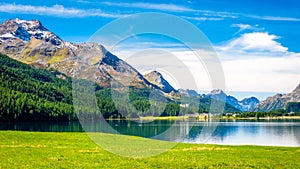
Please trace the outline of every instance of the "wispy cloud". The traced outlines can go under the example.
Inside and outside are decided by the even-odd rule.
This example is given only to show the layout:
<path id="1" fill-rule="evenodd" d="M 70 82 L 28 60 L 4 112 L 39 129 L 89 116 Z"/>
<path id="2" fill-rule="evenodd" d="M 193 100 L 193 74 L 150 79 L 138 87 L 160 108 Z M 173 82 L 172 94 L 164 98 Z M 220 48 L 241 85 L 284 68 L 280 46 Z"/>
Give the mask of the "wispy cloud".
<path id="1" fill-rule="evenodd" d="M 249 14 L 241 13 L 234 13 L 226 12 L 210 11 L 206 11 L 207 16 L 208 15 L 215 16 L 219 16 L 225 18 L 233 18 L 231 19 L 241 18 L 256 19 L 261 20 L 278 21 L 285 21 L 296 22 L 300 21 L 300 18 L 289 17 L 281 16 L 262 16 Z"/>
<path id="2" fill-rule="evenodd" d="M 192 16 L 184 18 L 198 21 L 213 20 L 222 20 L 226 18 L 234 19 L 241 18 L 247 18 L 263 20 L 282 21 L 300 21 L 300 18 L 289 17 L 281 16 L 261 16 L 250 14 L 221 11 L 205 10 L 197 9 L 180 5 L 174 4 L 167 4 L 161 3 L 163 4 L 153 3 L 133 3 L 113 2 L 100 2 L 102 4 L 110 6 L 122 7 L 127 8 L 137 8 L 141 9 L 158 10 L 163 11 L 192 13 Z M 99 2 L 93 2 L 84 0 L 80 0 L 80 2 L 89 3 L 99 3 Z"/>
<path id="3" fill-rule="evenodd" d="M 252 30 L 253 28 L 251 25 L 247 24 L 234 24 L 230 26 L 234 27 L 238 27 L 239 29 L 239 31 L 234 34 L 237 34 L 245 30 L 249 30 L 248 29 Z"/>
<path id="4" fill-rule="evenodd" d="M 195 16 L 197 17 L 182 16 L 182 18 L 189 19 L 189 20 L 202 21 L 217 21 L 224 20 L 224 18 L 220 17 L 201 17 Z"/>
<path id="5" fill-rule="evenodd" d="M 199 21 L 210 20 L 223 20 L 223 18 L 236 18 L 236 16 L 232 13 L 219 11 L 201 10 L 195 9 L 188 7 L 180 5 L 174 4 L 169 4 L 143 3 L 126 3 L 118 2 L 120 3 L 110 2 L 103 2 L 102 4 L 110 6 L 122 7 L 129 8 L 137 8 L 141 9 L 158 10 L 162 11 L 179 12 L 186 12 L 191 13 L 192 11 L 195 16 L 193 17 L 184 17 L 187 19 L 195 20 Z M 84 3 L 90 2 L 88 1 L 84 1 Z"/>
<path id="6" fill-rule="evenodd" d="M 111 6 L 124 7 L 133 8 L 150 9 L 166 11 L 179 12 L 191 12 L 196 10 L 187 7 L 178 5 L 170 4 L 163 4 L 145 3 L 121 3 L 107 2 L 103 2 L 103 4 Z"/>
<path id="7" fill-rule="evenodd" d="M 248 17 L 259 19 L 263 20 L 278 21 L 300 21 L 300 18 L 287 17 L 277 16 L 263 16 L 249 15 Z"/>
<path id="8" fill-rule="evenodd" d="M 232 24 L 231 27 L 236 27 L 240 29 L 233 35 L 235 35 L 247 30 L 256 31 L 262 30 L 265 28 L 259 28 L 259 25 L 255 24 L 257 25 L 253 26 L 248 24 Z"/>
<path id="9" fill-rule="evenodd" d="M 23 5 L 19 4 L 0 4 L 0 12 L 24 14 L 48 15 L 52 16 L 63 17 L 87 17 L 94 16 L 110 18 L 118 18 L 123 16 L 125 15 L 106 13 L 104 12 L 99 9 L 87 9 L 67 8 L 62 5 L 44 6 Z"/>
<path id="10" fill-rule="evenodd" d="M 112 6 L 123 8 L 131 8 L 142 9 L 155 10 L 169 12 L 174 12 L 187 13 L 191 16 L 182 16 L 182 17 L 190 20 L 201 21 L 206 21 L 208 20 L 213 21 L 217 21 L 227 19 L 245 19 L 245 18 L 274 21 L 283 21 L 296 22 L 300 21 L 300 18 L 281 16 L 262 16 L 250 14 L 229 12 L 223 11 L 218 11 L 198 9 L 193 8 L 181 5 L 168 3 L 145 3 L 141 2 L 137 3 L 111 2 L 101 2 L 86 0 L 77 0 L 78 3 L 93 4 Z M 125 16 L 121 13 L 108 13 L 104 12 L 99 9 L 85 9 L 71 8 L 67 8 L 61 5 L 47 6 L 17 5 L 19 4 L 0 4 L 0 12 L 17 13 L 30 14 L 45 15 L 49 15 L 63 17 L 85 17 L 94 16 L 110 18 L 117 18 Z M 128 11 L 127 13 L 124 15 L 128 15 Z"/>

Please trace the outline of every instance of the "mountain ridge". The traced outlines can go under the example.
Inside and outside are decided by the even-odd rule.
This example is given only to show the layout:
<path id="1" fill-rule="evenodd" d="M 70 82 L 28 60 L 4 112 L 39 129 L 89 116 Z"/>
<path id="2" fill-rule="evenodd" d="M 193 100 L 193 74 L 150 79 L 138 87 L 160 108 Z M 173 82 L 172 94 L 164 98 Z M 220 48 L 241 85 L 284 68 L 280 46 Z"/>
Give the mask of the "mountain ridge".
<path id="1" fill-rule="evenodd" d="M 252 110 L 257 112 L 260 111 L 265 112 L 272 111 L 278 109 L 285 109 L 288 102 L 300 102 L 300 84 L 296 86 L 296 87 L 292 92 L 285 94 L 275 94 L 274 96 L 270 96 L 268 97 L 264 100 L 259 103 L 259 104 Z"/>
<path id="2" fill-rule="evenodd" d="M 39 20 L 29 20 L 11 19 L 4 22 L 0 26 L 0 52 L 24 63 L 33 65 L 37 67 L 52 69 L 55 69 L 73 78 L 80 71 L 82 77 L 94 81 L 102 86 L 108 87 L 112 84 L 118 84 L 120 87 L 125 86 L 132 86 L 140 88 L 148 87 L 150 84 L 140 73 L 131 66 L 108 51 L 101 45 L 94 43 L 73 44 L 73 43 L 64 41 L 58 36 L 43 26 Z M 96 77 L 102 77 L 100 78 L 94 78 Z"/>

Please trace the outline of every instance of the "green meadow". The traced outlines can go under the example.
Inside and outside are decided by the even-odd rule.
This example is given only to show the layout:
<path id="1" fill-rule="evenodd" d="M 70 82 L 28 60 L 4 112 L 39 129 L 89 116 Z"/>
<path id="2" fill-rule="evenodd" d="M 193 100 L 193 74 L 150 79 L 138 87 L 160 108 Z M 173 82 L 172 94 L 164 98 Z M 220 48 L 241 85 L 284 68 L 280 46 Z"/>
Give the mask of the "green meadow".
<path id="1" fill-rule="evenodd" d="M 300 168 L 300 147 L 276 147 L 254 146 L 233 146 L 213 145 L 191 144 L 180 143 L 171 149 L 161 154 L 146 158 L 131 158 L 116 155 L 105 150 L 95 144 L 86 133 L 82 133 L 66 132 L 62 133 L 52 132 L 34 132 L 12 131 L 0 131 L 0 168 Z M 137 137 L 101 134 L 103 137 L 112 138 L 116 143 L 129 141 L 147 141 L 147 139 Z"/>

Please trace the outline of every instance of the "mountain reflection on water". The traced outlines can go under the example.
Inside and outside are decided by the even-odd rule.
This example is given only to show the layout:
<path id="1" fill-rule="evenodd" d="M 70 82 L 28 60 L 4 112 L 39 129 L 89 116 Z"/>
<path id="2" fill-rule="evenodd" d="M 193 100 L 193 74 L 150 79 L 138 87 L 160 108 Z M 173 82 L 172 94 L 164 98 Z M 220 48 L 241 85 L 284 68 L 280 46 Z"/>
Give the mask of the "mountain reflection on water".
<path id="1" fill-rule="evenodd" d="M 192 143 L 220 144 L 231 145 L 256 145 L 279 146 L 300 146 L 300 120 L 287 120 L 257 121 L 246 120 L 232 121 L 208 122 L 199 121 L 157 120 L 150 122 L 145 122 L 121 120 L 108 120 L 107 123 L 116 133 L 131 135 L 164 140 L 185 142 Z M 0 123 L 0 130 L 34 131 L 53 132 L 82 132 L 86 131 L 93 132 L 104 132 L 106 131 L 99 122 L 93 122 L 85 123 L 82 125 L 78 122 L 32 122 L 30 123 Z"/>

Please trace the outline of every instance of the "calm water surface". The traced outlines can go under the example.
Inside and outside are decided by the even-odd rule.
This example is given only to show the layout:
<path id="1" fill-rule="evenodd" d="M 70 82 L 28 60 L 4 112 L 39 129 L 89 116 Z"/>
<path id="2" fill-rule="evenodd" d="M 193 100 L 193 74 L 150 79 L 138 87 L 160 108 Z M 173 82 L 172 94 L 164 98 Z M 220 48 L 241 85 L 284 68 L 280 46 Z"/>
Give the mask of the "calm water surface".
<path id="1" fill-rule="evenodd" d="M 189 121 L 180 121 L 160 120 L 151 122 L 143 121 L 137 122 L 121 120 L 112 120 L 107 123 L 116 131 L 123 134 L 140 136 L 148 138 L 155 138 L 159 135 L 158 139 L 194 143 L 220 144 L 231 145 L 256 145 L 279 146 L 300 146 L 300 120 L 284 120 L 262 121 L 231 121 L 211 122 Z M 103 126 L 98 122 L 80 124 L 79 122 L 51 122 L 53 123 L 45 122 L 36 122 L 32 123 L 0 123 L 0 130 L 36 131 L 59 132 L 82 132 L 86 131 L 97 132 L 103 132 Z"/>

